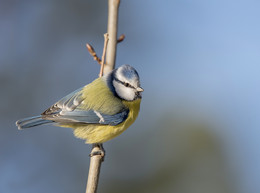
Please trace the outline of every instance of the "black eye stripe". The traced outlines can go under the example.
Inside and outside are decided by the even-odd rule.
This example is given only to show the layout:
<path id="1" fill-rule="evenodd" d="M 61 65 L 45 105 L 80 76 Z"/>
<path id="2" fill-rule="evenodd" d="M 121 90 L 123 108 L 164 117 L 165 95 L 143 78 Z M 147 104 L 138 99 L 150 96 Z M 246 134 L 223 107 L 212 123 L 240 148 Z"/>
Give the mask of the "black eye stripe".
<path id="1" fill-rule="evenodd" d="M 127 87 L 134 88 L 136 87 L 134 87 L 128 83 L 124 82 L 120 80 L 115 77 L 114 76 L 114 80 L 122 84 Z"/>

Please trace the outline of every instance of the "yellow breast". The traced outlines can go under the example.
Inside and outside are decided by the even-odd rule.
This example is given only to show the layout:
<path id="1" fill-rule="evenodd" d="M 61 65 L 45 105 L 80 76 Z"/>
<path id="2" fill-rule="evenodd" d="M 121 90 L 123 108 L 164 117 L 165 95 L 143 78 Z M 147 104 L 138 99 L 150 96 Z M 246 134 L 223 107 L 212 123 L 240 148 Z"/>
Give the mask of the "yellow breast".
<path id="1" fill-rule="evenodd" d="M 79 138 L 86 140 L 86 143 L 92 144 L 93 143 L 102 143 L 112 139 L 113 138 L 119 135 L 129 127 L 136 119 L 138 115 L 140 107 L 140 104 L 141 100 L 140 99 L 130 102 L 124 101 L 123 104 L 129 108 L 129 113 L 127 119 L 123 122 L 118 125 L 114 126 L 106 125 L 98 125 L 94 124 L 88 125 L 80 125 L 76 124 L 65 126 L 66 127 L 70 127 L 74 129 L 74 135 Z"/>

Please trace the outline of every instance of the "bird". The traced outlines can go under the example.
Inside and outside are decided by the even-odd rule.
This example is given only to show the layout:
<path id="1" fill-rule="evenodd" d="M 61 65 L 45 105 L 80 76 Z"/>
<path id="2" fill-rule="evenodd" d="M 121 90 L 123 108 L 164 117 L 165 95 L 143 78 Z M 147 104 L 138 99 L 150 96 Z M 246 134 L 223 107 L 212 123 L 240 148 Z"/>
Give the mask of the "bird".
<path id="1" fill-rule="evenodd" d="M 87 144 L 101 144 L 116 137 L 126 130 L 136 119 L 139 113 L 143 89 L 140 85 L 140 79 L 137 71 L 132 66 L 125 64 L 98 78 L 89 84 L 69 94 L 61 99 L 42 113 L 42 115 L 21 119 L 15 122 L 19 130 L 34 127 L 39 125 L 52 124 L 61 127 L 72 128 L 75 137 L 85 140 Z"/>

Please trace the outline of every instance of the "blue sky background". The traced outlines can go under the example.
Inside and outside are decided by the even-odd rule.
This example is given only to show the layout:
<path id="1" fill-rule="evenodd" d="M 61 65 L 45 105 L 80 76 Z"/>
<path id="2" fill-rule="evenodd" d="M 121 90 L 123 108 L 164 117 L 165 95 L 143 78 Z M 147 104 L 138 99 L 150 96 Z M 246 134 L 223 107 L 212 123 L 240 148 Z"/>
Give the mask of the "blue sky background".
<path id="1" fill-rule="evenodd" d="M 127 39 L 118 45 L 117 66 L 127 63 L 135 67 L 140 74 L 142 86 L 145 90 L 140 115 L 135 124 L 119 137 L 105 144 L 107 156 L 102 168 L 99 190 L 109 192 L 209 192 L 257 193 L 260 188 L 259 182 L 260 176 L 260 121 L 259 117 L 260 79 L 260 34 L 260 2 L 252 0 L 228 1 L 179 0 L 169 1 L 122 1 L 120 7 L 119 34 L 124 33 Z M 66 94 L 90 82 L 98 76 L 99 67 L 86 50 L 85 44 L 90 42 L 101 56 L 103 43 L 103 35 L 106 31 L 107 11 L 107 4 L 106 0 L 46 1 L 7 1 L 1 0 L 0 5 L 0 86 L 1 90 L 0 101 L 1 114 L 0 119 L 1 126 L 0 145 L 0 192 L 84 192 L 88 169 L 90 146 L 78 139 L 74 138 L 70 129 L 57 128 L 52 126 L 46 126 L 19 132 L 14 124 L 17 119 L 39 114 Z"/>

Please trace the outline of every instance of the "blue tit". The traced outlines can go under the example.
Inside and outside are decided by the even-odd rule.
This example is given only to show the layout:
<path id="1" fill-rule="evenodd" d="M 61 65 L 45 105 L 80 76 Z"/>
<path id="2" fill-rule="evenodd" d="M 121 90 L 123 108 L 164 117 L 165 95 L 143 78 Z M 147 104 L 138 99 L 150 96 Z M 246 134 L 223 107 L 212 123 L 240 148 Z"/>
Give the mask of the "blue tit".
<path id="1" fill-rule="evenodd" d="M 67 127 L 72 128 L 76 137 L 86 140 L 86 143 L 92 144 L 105 142 L 119 135 L 129 127 L 136 119 L 139 113 L 141 98 L 142 98 L 141 93 L 143 90 L 140 86 L 139 76 L 136 70 L 130 65 L 124 65 L 103 76 L 98 78 L 91 83 L 71 93 L 60 100 L 38 116 L 22 119 L 15 122 L 19 129 L 23 129 L 45 124 L 53 124 L 60 127 Z"/>

